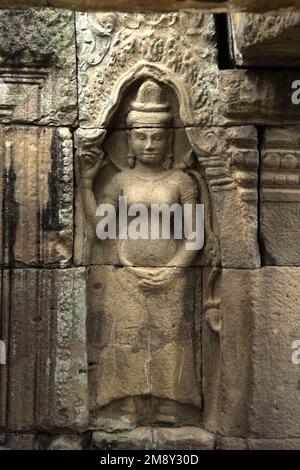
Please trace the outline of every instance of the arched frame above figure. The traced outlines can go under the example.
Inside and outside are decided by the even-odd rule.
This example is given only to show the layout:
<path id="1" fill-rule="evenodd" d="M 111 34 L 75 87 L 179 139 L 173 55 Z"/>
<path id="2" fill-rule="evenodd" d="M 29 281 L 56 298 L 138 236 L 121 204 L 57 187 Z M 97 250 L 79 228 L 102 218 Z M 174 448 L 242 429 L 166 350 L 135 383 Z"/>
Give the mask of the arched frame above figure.
<path id="1" fill-rule="evenodd" d="M 232 267 L 238 267 L 242 264 L 246 267 L 259 267 L 260 261 L 257 239 L 257 180 L 258 158 L 256 130 L 251 126 L 233 127 L 229 128 L 184 126 L 172 129 L 174 136 L 174 165 L 195 177 L 205 199 L 206 225 L 206 244 L 204 250 L 204 257 L 199 261 L 200 265 Z M 103 168 L 97 177 L 99 188 L 103 188 L 103 184 L 108 184 L 112 174 L 127 166 L 127 158 L 121 156 L 126 154 L 126 129 L 116 130 L 114 126 L 110 129 L 110 123 L 126 117 L 126 100 L 130 100 L 140 83 L 150 78 L 161 84 L 162 88 L 172 94 L 172 107 L 175 112 L 174 120 L 185 122 L 192 113 L 187 87 L 173 74 L 159 74 L 159 68 L 155 65 L 143 63 L 137 65 L 135 69 L 128 73 L 116 84 L 111 108 L 106 110 L 107 133 L 102 129 L 78 129 L 77 137 L 78 154 L 90 153 L 94 147 L 94 156 L 101 158 Z M 77 260 L 99 264 L 99 259 L 88 261 L 83 254 L 86 237 L 77 235 Z M 82 222 L 77 224 L 79 232 L 83 222 L 80 208 L 77 215 Z M 100 264 L 105 264 L 104 259 Z M 80 207 L 80 201 L 76 207 Z"/>
<path id="2" fill-rule="evenodd" d="M 217 105 L 217 87 L 218 80 L 217 51 L 213 15 L 195 12 L 179 11 L 171 13 L 134 13 L 130 14 L 110 12 L 106 13 L 77 13 L 79 82 L 79 118 L 81 127 L 104 127 L 108 125 L 112 110 L 116 105 L 122 89 L 138 78 L 149 74 L 177 88 L 177 92 L 184 95 L 183 85 L 188 85 L 188 96 L 181 96 L 186 105 L 182 117 L 183 125 L 212 124 L 212 109 Z"/>

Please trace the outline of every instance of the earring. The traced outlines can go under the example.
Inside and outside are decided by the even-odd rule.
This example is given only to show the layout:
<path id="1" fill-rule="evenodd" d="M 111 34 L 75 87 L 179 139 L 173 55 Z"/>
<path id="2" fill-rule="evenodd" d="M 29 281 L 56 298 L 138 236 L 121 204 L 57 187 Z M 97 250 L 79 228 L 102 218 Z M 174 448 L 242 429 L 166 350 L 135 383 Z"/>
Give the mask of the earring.
<path id="1" fill-rule="evenodd" d="M 129 154 L 128 157 L 128 164 L 129 168 L 134 168 L 135 164 L 135 156 L 133 154 Z"/>
<path id="2" fill-rule="evenodd" d="M 168 153 L 164 161 L 164 168 L 167 170 L 171 168 L 173 163 L 173 155 L 171 152 L 169 155 Z"/>

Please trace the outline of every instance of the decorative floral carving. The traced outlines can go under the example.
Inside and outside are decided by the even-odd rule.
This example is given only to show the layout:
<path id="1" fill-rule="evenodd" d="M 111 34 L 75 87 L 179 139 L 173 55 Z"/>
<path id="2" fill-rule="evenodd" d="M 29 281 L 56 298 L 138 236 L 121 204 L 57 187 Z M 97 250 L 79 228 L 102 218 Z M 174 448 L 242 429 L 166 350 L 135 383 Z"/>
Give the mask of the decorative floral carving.
<path id="1" fill-rule="evenodd" d="M 78 14 L 78 18 L 79 40 L 78 39 L 80 71 L 79 96 L 81 112 L 81 121 L 96 126 L 106 125 L 103 116 L 104 110 L 112 106 L 112 95 L 113 87 L 124 74 L 135 67 L 141 61 L 162 66 L 170 73 L 176 74 L 189 90 L 191 101 L 191 107 L 195 113 L 193 124 L 199 122 L 199 114 L 205 123 L 211 119 L 211 107 L 213 100 L 211 83 L 216 81 L 218 69 L 216 62 L 216 53 L 212 20 L 210 16 L 199 13 L 178 12 L 170 14 L 140 14 L 110 13 Z"/>

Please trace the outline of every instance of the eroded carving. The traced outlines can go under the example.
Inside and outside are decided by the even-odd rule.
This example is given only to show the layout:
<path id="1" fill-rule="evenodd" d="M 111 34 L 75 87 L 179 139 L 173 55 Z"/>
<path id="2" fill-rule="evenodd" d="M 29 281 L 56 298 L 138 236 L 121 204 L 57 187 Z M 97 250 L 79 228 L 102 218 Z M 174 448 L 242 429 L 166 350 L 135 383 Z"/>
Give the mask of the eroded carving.
<path id="1" fill-rule="evenodd" d="M 31 8 L 22 10 L 4 10 L 0 12 L 0 122 L 7 123 L 15 122 L 24 123 L 37 123 L 47 125 L 72 125 L 77 118 L 76 101 L 76 80 L 75 69 L 76 63 L 75 48 L 74 13 L 64 10 Z"/>
<path id="2" fill-rule="evenodd" d="M 266 128 L 264 138 L 261 156 L 262 160 L 261 168 L 260 229 L 260 236 L 263 248 L 263 262 L 268 265 L 298 265 L 300 258 L 299 245 L 298 241 L 300 228 L 299 224 L 300 202 L 300 150 L 299 125 L 294 127 Z"/>
<path id="3" fill-rule="evenodd" d="M 117 247 L 119 258 L 118 264 L 125 268 L 103 267 L 93 267 L 89 280 L 90 298 L 88 315 L 90 358 L 92 365 L 90 372 L 91 414 L 92 426 L 110 431 L 123 428 L 129 429 L 141 424 L 174 424 L 179 425 L 200 424 L 201 393 L 200 382 L 200 347 L 198 342 L 200 323 L 199 291 L 201 280 L 198 271 L 190 268 L 199 250 L 186 250 L 187 239 L 175 240 L 173 231 L 169 240 L 160 235 L 158 239 L 119 240 Z M 119 168 L 103 191 L 102 203 L 109 203 L 119 210 L 119 196 L 127 197 L 128 205 L 139 203 L 149 207 L 153 204 L 190 204 L 194 211 L 198 197 L 200 174 L 197 179 L 174 167 L 173 144 L 174 136 L 170 106 L 159 83 L 146 78 L 139 87 L 127 115 L 126 147 L 123 151 L 123 167 Z M 104 137 L 105 131 L 91 131 L 90 145 L 84 143 L 82 131 L 77 136 L 80 162 L 79 181 L 83 206 L 86 218 L 94 234 L 93 247 L 104 242 L 95 239 L 96 226 L 99 219 L 96 214 L 95 180 L 103 161 L 109 165 L 103 151 L 96 150 L 93 143 Z M 185 169 L 191 165 L 192 155 L 188 154 L 182 165 Z"/>
<path id="4" fill-rule="evenodd" d="M 78 39 L 80 72 L 79 77 L 80 124 L 86 127 L 108 126 L 113 109 L 117 106 L 123 82 L 128 85 L 145 73 L 145 67 L 155 66 L 157 80 L 165 77 L 165 81 L 173 84 L 177 81 L 181 84 L 189 84 L 189 94 L 188 98 L 193 113 L 185 116 L 185 123 L 189 124 L 209 122 L 211 118 L 211 105 L 215 101 L 214 90 L 210 85 L 217 82 L 217 70 L 213 22 L 211 16 L 199 13 L 177 12 L 165 14 L 143 14 L 107 13 L 77 14 L 77 20 L 79 35 Z"/>

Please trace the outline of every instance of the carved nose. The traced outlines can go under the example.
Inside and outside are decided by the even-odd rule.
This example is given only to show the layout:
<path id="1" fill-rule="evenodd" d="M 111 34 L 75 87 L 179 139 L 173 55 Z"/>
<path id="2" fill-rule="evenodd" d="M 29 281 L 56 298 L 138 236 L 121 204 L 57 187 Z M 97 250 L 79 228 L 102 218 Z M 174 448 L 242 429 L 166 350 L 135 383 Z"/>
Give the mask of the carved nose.
<path id="1" fill-rule="evenodd" d="M 152 150 L 153 148 L 153 143 L 151 139 L 149 139 L 151 138 L 147 139 L 146 148 L 148 150 Z"/>

